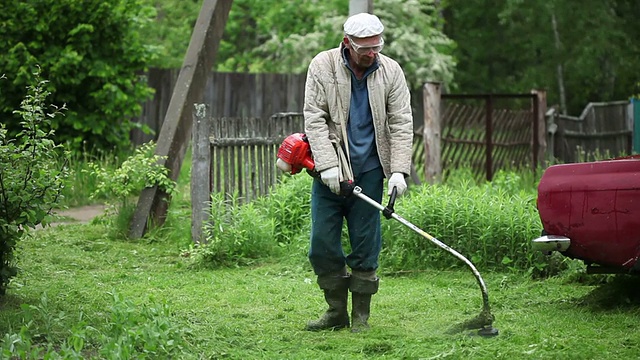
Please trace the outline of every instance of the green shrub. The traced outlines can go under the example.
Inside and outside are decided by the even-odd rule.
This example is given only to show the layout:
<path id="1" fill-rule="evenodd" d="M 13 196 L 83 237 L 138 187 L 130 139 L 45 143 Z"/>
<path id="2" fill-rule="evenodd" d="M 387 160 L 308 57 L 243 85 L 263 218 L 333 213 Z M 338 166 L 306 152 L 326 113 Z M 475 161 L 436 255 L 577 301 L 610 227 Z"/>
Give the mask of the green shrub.
<path id="1" fill-rule="evenodd" d="M 64 118 L 55 118 L 52 123 L 58 143 L 68 143 L 74 151 L 82 150 L 83 141 L 93 147 L 107 149 L 129 145 L 129 133 L 134 125 L 130 120 L 141 113 L 141 104 L 153 93 L 141 76 L 154 54 L 153 48 L 145 45 L 140 33 L 153 17 L 155 12 L 152 7 L 145 7 L 142 0 L 41 0 L 37 1 L 0 1 L 0 48 L 4 49 L 0 61 L 0 69 L 11 76 L 10 82 L 2 90 L 0 98 L 0 117 L 7 120 L 12 118 L 11 111 L 16 108 L 25 94 L 26 85 L 33 83 L 32 73 L 36 66 L 41 67 L 43 76 L 49 80 L 48 88 L 53 103 L 61 104 L 66 103 L 69 108 Z M 20 130 L 9 122 L 8 131 L 14 133 Z"/>
<path id="2" fill-rule="evenodd" d="M 305 244 L 309 238 L 310 229 L 311 193 L 311 186 L 313 179 L 306 174 L 302 174 L 294 176 L 284 176 L 281 181 L 268 196 L 258 199 L 257 206 L 266 209 L 267 216 L 275 221 L 275 242 L 281 245 L 295 244 L 301 242 Z"/>
<path id="3" fill-rule="evenodd" d="M 146 187 L 157 186 L 168 194 L 173 194 L 176 184 L 169 176 L 169 169 L 160 163 L 166 158 L 154 154 L 155 144 L 151 141 L 135 149 L 134 153 L 129 157 L 117 168 L 103 167 L 104 164 L 88 163 L 89 171 L 96 178 L 96 188 L 90 197 L 107 199 L 108 211 L 104 218 L 111 219 L 110 215 L 115 215 L 115 222 L 110 223 L 117 226 L 115 230 L 120 233 L 126 233 L 134 210 L 132 202 L 133 197 L 137 196 Z"/>
<path id="4" fill-rule="evenodd" d="M 268 218 L 259 206 L 255 203 L 240 204 L 236 195 L 230 201 L 224 200 L 224 194 L 214 193 L 211 198 L 211 214 L 208 222 L 204 226 L 203 231 L 205 242 L 194 246 L 188 251 L 193 263 L 199 266 L 211 267 L 245 265 L 254 263 L 257 259 L 266 258 L 275 254 L 277 247 L 274 241 L 275 228 L 273 219 Z"/>
<path id="5" fill-rule="evenodd" d="M 310 226 L 310 191 L 311 177 L 304 175 L 292 176 L 284 176 L 269 195 L 244 204 L 234 195 L 231 200 L 225 200 L 223 194 L 213 193 L 212 197 L 210 221 L 204 227 L 205 243 L 195 246 L 187 251 L 193 263 L 211 267 L 245 265 L 254 263 L 259 259 L 264 259 L 278 255 L 281 250 L 286 250 L 288 257 L 291 253 L 302 254 L 306 253 Z"/>
<path id="6" fill-rule="evenodd" d="M 408 194 L 398 199 L 395 205 L 396 213 L 457 251 L 470 260 L 480 269 L 526 271 L 542 274 L 558 268 L 558 263 L 530 250 L 531 240 L 540 235 L 542 227 L 535 205 L 536 192 L 529 176 L 511 172 L 498 172 L 493 183 L 477 184 L 466 177 L 450 177 L 446 184 L 413 186 Z M 244 205 L 236 201 L 225 202 L 219 193 L 213 195 L 211 223 L 205 230 L 209 244 L 189 250 L 195 263 L 222 266 L 242 265 L 277 255 L 280 248 L 290 257 L 303 259 L 307 252 L 310 227 L 310 208 L 311 178 L 305 175 L 285 177 L 268 196 Z M 380 260 L 382 267 L 389 271 L 435 268 L 464 267 L 464 263 L 433 243 L 397 221 L 382 219 L 383 248 Z"/>
<path id="7" fill-rule="evenodd" d="M 53 141 L 54 131 L 50 129 L 52 120 L 65 108 L 54 108 L 53 112 L 48 111 L 45 101 L 50 92 L 44 90 L 46 81 L 38 79 L 40 74 L 36 72 L 37 84 L 29 87 L 29 92 L 21 104 L 21 109 L 14 112 L 20 117 L 21 130 L 13 137 L 9 136 L 3 121 L 0 125 L 0 184 L 0 294 L 4 294 L 10 279 L 18 273 L 13 262 L 13 251 L 27 228 L 33 228 L 40 224 L 47 225 L 51 211 L 60 202 L 62 190 L 68 173 L 65 159 L 68 155 Z"/>
<path id="8" fill-rule="evenodd" d="M 131 151 L 127 152 L 109 152 L 102 150 L 90 150 L 85 148 L 81 153 L 73 152 L 69 159 L 69 164 L 70 172 L 67 184 L 63 190 L 64 197 L 62 203 L 64 206 L 73 207 L 82 206 L 95 203 L 102 203 L 114 199 L 108 199 L 106 195 L 100 196 L 96 194 L 99 179 L 97 178 L 97 174 L 92 171 L 91 167 L 95 164 L 99 164 L 100 168 L 112 172 L 116 170 L 122 163 L 122 159 L 126 159 L 131 155 Z"/>

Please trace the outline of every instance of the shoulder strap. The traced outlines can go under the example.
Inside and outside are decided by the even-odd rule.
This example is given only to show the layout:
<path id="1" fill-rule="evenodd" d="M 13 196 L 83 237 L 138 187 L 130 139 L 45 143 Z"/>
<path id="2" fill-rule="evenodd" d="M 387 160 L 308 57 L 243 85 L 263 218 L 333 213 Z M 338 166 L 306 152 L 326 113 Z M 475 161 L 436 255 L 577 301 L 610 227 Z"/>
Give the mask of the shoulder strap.
<path id="1" fill-rule="evenodd" d="M 340 127 L 342 134 L 342 141 L 345 147 L 341 146 L 339 137 L 330 135 L 330 139 L 336 150 L 338 158 L 340 172 L 342 176 L 342 180 L 348 180 L 353 181 L 354 179 L 353 173 L 350 161 L 348 138 L 346 127 L 348 116 L 344 119 L 341 119 L 339 128 Z M 342 103 L 340 94 L 338 90 L 339 88 L 339 83 L 337 77 L 337 73 L 334 60 L 331 63 L 334 77 L 336 84 L 337 99 L 339 112 L 338 116 L 342 116 Z M 340 46 L 339 56 L 343 56 L 342 55 Z"/>

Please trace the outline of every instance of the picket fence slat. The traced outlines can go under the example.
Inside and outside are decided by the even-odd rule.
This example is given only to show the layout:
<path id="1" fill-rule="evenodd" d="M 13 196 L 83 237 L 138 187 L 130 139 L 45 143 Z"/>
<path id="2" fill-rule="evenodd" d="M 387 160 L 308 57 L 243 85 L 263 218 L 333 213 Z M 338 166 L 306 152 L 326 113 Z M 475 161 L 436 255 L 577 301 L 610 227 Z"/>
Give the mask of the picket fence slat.
<path id="1" fill-rule="evenodd" d="M 275 165 L 278 147 L 287 135 L 292 133 L 304 131 L 303 115 L 297 112 L 278 113 L 264 119 L 252 117 L 210 117 L 211 127 L 209 138 L 211 150 L 211 173 L 212 191 L 223 192 L 228 200 L 235 196 L 241 202 L 247 202 L 261 196 L 267 195 L 281 174 Z"/>

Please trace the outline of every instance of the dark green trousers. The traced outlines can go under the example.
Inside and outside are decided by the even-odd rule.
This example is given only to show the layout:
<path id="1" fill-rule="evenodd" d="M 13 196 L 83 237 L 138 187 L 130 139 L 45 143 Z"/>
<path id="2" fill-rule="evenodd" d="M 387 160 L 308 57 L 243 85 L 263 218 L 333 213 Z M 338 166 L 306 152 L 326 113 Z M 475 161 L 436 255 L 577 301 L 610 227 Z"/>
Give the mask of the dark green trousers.
<path id="1" fill-rule="evenodd" d="M 338 271 L 346 265 L 353 270 L 368 271 L 377 269 L 381 245 L 380 211 L 355 196 L 343 197 L 332 193 L 328 187 L 322 183 L 320 179 L 315 179 L 312 186 L 311 211 L 312 220 L 309 259 L 315 273 L 319 276 Z M 384 174 L 381 167 L 361 174 L 355 184 L 363 189 L 363 193 L 379 203 L 382 199 Z M 345 219 L 347 223 L 349 240 L 351 251 L 346 255 L 341 242 L 342 226 Z"/>

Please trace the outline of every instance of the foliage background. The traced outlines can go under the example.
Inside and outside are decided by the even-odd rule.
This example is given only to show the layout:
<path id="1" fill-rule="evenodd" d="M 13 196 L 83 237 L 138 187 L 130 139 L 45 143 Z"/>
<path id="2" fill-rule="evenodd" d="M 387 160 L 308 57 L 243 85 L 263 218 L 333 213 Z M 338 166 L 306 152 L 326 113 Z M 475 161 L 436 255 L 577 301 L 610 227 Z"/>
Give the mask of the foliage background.
<path id="1" fill-rule="evenodd" d="M 398 60 L 407 73 L 408 80 L 415 89 L 427 79 L 444 82 L 449 91 L 463 93 L 523 93 L 535 88 L 547 90 L 549 103 L 577 117 L 588 102 L 624 100 L 639 92 L 637 69 L 640 65 L 640 28 L 635 25 L 640 15 L 640 9 L 633 0 L 584 1 L 578 6 L 572 2 L 553 0 L 540 2 L 517 0 L 407 0 L 374 0 L 374 12 L 385 22 L 387 43 L 384 52 Z M 217 61 L 217 70 L 241 72 L 304 72 L 309 61 L 318 52 L 337 45 L 341 37 L 341 25 L 348 13 L 348 1 L 312 1 L 294 0 L 284 3 L 274 0 L 234 0 Z M 173 56 L 160 57 L 151 65 L 164 68 L 179 67 L 189 41 L 190 27 L 184 26 L 173 37 L 148 38 L 152 43 L 172 50 Z M 171 18 L 185 15 L 184 8 L 173 3 L 177 0 L 156 0 L 153 5 L 166 15 L 152 25 L 165 30 Z M 183 20 L 182 24 L 194 23 L 199 5 L 194 1 L 184 1 L 190 4 L 192 22 Z M 559 89 L 561 83 L 564 88 L 564 101 Z M 555 32 L 552 17 L 556 22 Z"/>
<path id="2" fill-rule="evenodd" d="M 145 6 L 141 0 L 41 0 L 37 1 L 0 1 L 0 49 L 3 55 L 0 59 L 0 74 L 5 74 L 8 80 L 0 86 L 0 118 L 12 134 L 18 131 L 20 120 L 11 112 L 17 108 L 26 93 L 28 85 L 34 83 L 33 75 L 37 66 L 41 68 L 41 76 L 49 81 L 46 88 L 51 94 L 49 102 L 60 105 L 66 104 L 68 110 L 63 117 L 56 118 L 52 123 L 58 143 L 66 143 L 76 150 L 100 148 L 126 147 L 129 143 L 129 131 L 135 124 L 129 120 L 140 113 L 143 100 L 147 99 L 152 93 L 142 75 L 153 58 L 154 45 L 146 43 L 140 30 L 153 19 L 154 8 Z"/>
<path id="3" fill-rule="evenodd" d="M 575 3 L 556 0 L 533 2 L 518 0 L 374 0 L 374 11 L 384 21 L 386 42 L 384 52 L 398 60 L 405 70 L 409 84 L 416 90 L 427 80 L 442 81 L 447 91 L 461 93 L 497 93 L 528 92 L 534 88 L 547 90 L 549 104 L 558 106 L 562 112 L 578 115 L 589 101 L 624 100 L 639 92 L 637 69 L 640 65 L 640 28 L 636 26 L 640 10 L 633 0 L 587 0 L 576 8 Z M 17 132 L 17 121 L 10 111 L 19 107 L 36 65 L 41 65 L 43 78 L 48 78 L 52 104 L 67 104 L 67 114 L 52 123 L 59 143 L 70 143 L 75 150 L 124 148 L 129 145 L 129 131 L 137 124 L 129 120 L 140 116 L 142 102 L 152 95 L 143 76 L 149 67 L 180 68 L 202 2 L 198 0 L 41 0 L 25 2 L 0 2 L 0 75 L 5 73 L 9 80 L 0 90 L 0 114 L 11 132 Z M 342 36 L 341 26 L 348 13 L 348 2 L 341 0 L 234 0 L 219 51 L 215 70 L 233 72 L 304 72 L 311 58 L 320 51 L 337 46 Z"/>

